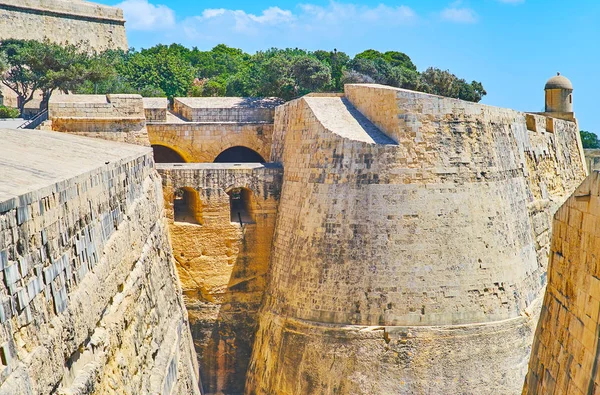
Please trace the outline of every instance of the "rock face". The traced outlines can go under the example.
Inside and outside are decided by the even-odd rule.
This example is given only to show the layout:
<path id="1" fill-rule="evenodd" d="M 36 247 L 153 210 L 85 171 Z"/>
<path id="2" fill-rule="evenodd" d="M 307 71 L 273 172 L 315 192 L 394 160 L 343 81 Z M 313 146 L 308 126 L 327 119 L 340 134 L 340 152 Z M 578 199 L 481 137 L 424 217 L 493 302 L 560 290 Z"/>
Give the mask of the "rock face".
<path id="1" fill-rule="evenodd" d="M 77 394 L 100 393 L 138 394 L 199 394 L 195 356 L 162 211 L 163 203 L 160 179 L 153 168 L 150 148 L 47 132 L 22 132 L 3 130 L 0 151 L 0 222 L 1 226 L 0 249 L 1 274 L 0 293 L 0 394 Z"/>
<path id="2" fill-rule="evenodd" d="M 548 270 L 548 284 L 529 364 L 529 371 L 524 388 L 523 394 L 557 395 L 561 394 L 580 395 L 597 393 L 600 386 L 600 373 L 598 369 L 600 344 L 599 308 L 600 304 L 600 267 L 597 262 L 600 246 L 600 229 L 598 221 L 600 214 L 600 174 L 595 170 L 558 211 L 554 219 L 552 245 Z"/>
<path id="3" fill-rule="evenodd" d="M 283 169 L 278 165 L 245 164 L 157 164 L 162 180 L 170 232 L 199 363 L 204 394 L 242 394 L 257 327 L 258 312 L 266 288 L 272 241 L 283 174 Z M 248 203 L 246 212 L 231 210 L 233 199 L 244 195 L 236 195 L 240 188 L 247 193 Z"/>
<path id="4" fill-rule="evenodd" d="M 519 393 L 524 377 L 545 278 L 552 215 L 585 176 L 586 171 L 576 123 L 375 85 L 347 85 L 345 97 L 306 97 L 277 108 L 271 160 L 284 166 L 284 178 L 273 245 L 269 283 L 263 305 L 246 387 L 248 394 L 274 394 L 475 393 L 480 394 Z"/>

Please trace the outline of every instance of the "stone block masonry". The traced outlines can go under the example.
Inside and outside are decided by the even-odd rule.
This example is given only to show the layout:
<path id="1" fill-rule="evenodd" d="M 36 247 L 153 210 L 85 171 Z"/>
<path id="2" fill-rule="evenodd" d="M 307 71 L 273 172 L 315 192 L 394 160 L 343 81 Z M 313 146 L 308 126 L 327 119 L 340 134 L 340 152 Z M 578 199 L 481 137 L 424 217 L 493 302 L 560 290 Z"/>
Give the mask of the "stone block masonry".
<path id="1" fill-rule="evenodd" d="M 577 123 L 376 85 L 346 85 L 345 97 L 304 97 L 276 109 L 271 160 L 284 166 L 284 177 L 271 258 L 269 281 L 262 308 L 245 391 L 251 394 L 288 394 L 305 393 L 334 394 L 450 393 L 515 394 L 521 391 L 546 277 L 552 215 L 586 175 Z"/>
<path id="2" fill-rule="evenodd" d="M 174 150 L 187 162 L 212 163 L 224 150 L 236 146 L 242 146 L 252 149 L 266 159 L 270 157 L 273 129 L 273 124 L 253 123 L 236 124 L 228 123 L 198 123 L 194 122 L 176 123 L 148 122 L 147 127 L 149 144 L 167 147 Z"/>
<path id="3" fill-rule="evenodd" d="M 174 111 L 186 120 L 193 122 L 221 122 L 244 123 L 273 123 L 274 111 L 277 106 L 284 103 L 281 99 L 273 98 L 257 98 L 249 97 L 245 98 L 231 97 L 209 98 L 176 98 L 174 101 Z"/>
<path id="4" fill-rule="evenodd" d="M 46 39 L 56 43 L 73 44 L 82 43 L 90 49 L 100 52 L 109 49 L 128 49 L 123 11 L 117 8 L 79 0 L 0 0 L 0 40 L 7 39 L 21 39 L 42 41 Z M 17 107 L 17 97 L 15 93 L 0 83 L 0 90 L 4 97 L 4 105 L 13 107 Z M 41 96 L 37 95 L 27 106 L 28 113 L 36 114 L 39 110 Z"/>
<path id="5" fill-rule="evenodd" d="M 100 393 L 139 394 L 199 394 L 196 362 L 187 321 L 162 212 L 163 203 L 160 179 L 153 168 L 151 152 L 149 148 L 47 132 L 22 132 L 2 130 L 0 152 L 0 325 L 0 394 L 77 394 Z"/>
<path id="6" fill-rule="evenodd" d="M 244 392 L 244 385 L 257 325 L 257 315 L 266 287 L 271 248 L 283 173 L 281 166 L 270 164 L 157 164 L 158 170 L 162 177 L 166 211 L 176 260 L 199 362 L 204 394 L 240 394 Z M 240 225 L 236 211 L 232 212 L 233 193 L 240 187 L 248 192 L 248 210 L 242 218 L 244 222 Z M 182 195 L 189 207 L 181 207 Z M 183 210 L 187 216 L 180 215 Z"/>
<path id="7" fill-rule="evenodd" d="M 123 13 L 120 9 L 79 0 L 70 1 L 64 0 L 0 0 L 0 39 L 29 39 L 41 41 L 48 39 L 54 42 L 75 44 L 83 41 L 92 49 L 99 51 L 110 49 L 128 49 Z"/>
<path id="8" fill-rule="evenodd" d="M 598 368 L 600 351 L 600 269 L 598 258 L 600 254 L 600 174 L 595 170 L 559 210 L 554 217 L 552 245 L 548 270 L 548 284 L 532 350 L 527 378 L 523 391 L 523 395 L 586 395 L 599 393 L 600 385 L 600 372 Z"/>
<path id="9" fill-rule="evenodd" d="M 103 139 L 149 146 L 146 124 L 146 115 L 143 98 L 139 95 L 112 94 L 110 95 L 55 95 L 50 100 L 48 110 L 49 124 L 44 127 L 56 131 L 91 137 L 98 137 Z"/>

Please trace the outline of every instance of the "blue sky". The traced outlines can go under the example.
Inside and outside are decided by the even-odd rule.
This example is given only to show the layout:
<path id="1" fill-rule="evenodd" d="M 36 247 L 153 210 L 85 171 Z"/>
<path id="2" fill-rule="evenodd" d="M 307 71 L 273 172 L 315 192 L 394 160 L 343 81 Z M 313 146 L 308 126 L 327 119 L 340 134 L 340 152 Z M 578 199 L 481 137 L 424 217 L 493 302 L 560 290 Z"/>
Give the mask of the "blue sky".
<path id="1" fill-rule="evenodd" d="M 338 0 L 334 1 L 322 0 L 212 0 L 190 1 L 168 0 L 94 0 L 109 5 L 117 5 L 125 10 L 130 46 L 140 48 L 160 43 L 175 42 L 208 50 L 220 42 L 252 52 L 272 47 L 298 47 L 311 50 L 336 48 L 353 55 L 365 49 L 396 50 L 407 53 L 420 70 L 433 66 L 448 69 L 464 79 L 481 81 L 489 94 L 482 103 L 532 112 L 543 111 L 545 81 L 559 71 L 574 82 L 574 106 L 581 128 L 600 134 L 600 121 L 593 94 L 600 91 L 598 75 L 600 26 L 600 2 L 592 0 L 561 1 L 557 0 L 399 0 Z"/>

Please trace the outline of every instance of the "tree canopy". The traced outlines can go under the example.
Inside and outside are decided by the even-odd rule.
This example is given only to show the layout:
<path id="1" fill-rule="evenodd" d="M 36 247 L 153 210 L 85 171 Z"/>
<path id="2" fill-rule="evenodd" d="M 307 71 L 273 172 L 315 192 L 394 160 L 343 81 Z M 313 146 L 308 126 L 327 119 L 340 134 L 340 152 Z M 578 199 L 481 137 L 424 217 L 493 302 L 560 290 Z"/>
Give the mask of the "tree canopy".
<path id="1" fill-rule="evenodd" d="M 322 50 L 311 51 L 295 48 L 281 49 L 273 48 L 252 54 L 221 44 L 208 51 L 185 47 L 179 44 L 158 45 L 148 49 L 123 51 L 108 51 L 97 54 L 81 46 L 68 45 L 63 47 L 47 42 L 8 40 L 0 43 L 0 74 L 2 82 L 18 94 L 21 109 L 32 99 L 35 91 L 41 91 L 45 102 L 54 90 L 93 94 L 120 93 L 136 93 L 146 96 L 166 96 L 170 98 L 178 96 L 275 96 L 290 100 L 311 92 L 341 92 L 345 83 L 377 83 L 471 101 L 478 102 L 487 94 L 483 85 L 476 81 L 468 82 L 447 70 L 432 67 L 420 72 L 407 54 L 397 51 L 382 52 L 372 49 L 365 50 L 352 58 L 343 52 Z"/>
<path id="2" fill-rule="evenodd" d="M 597 135 L 594 133 L 582 130 L 580 133 L 582 141 L 583 147 L 585 149 L 600 149 L 600 142 Z"/>
<path id="3" fill-rule="evenodd" d="M 42 92 L 42 107 L 46 106 L 51 95 L 56 89 L 65 92 L 78 89 L 82 84 L 88 81 L 99 81 L 109 78 L 113 71 L 103 63 L 99 62 L 97 56 L 79 45 L 69 45 L 63 46 L 46 41 L 42 42 L 31 40 L 6 40 L 0 43 L 0 79 L 2 83 L 11 89 L 17 94 L 19 106 L 21 112 L 26 104 L 34 98 L 35 92 Z"/>

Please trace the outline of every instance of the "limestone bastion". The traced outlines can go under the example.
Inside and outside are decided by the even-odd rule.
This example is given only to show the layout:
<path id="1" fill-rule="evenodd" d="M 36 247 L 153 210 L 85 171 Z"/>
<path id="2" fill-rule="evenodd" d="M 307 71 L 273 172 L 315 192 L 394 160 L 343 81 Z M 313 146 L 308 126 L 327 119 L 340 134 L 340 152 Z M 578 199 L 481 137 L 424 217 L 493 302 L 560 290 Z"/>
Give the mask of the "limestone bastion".
<path id="1" fill-rule="evenodd" d="M 196 359 L 180 289 L 172 259 L 172 253 L 162 212 L 163 203 L 160 179 L 153 167 L 151 148 L 91 139 L 53 132 L 0 130 L 2 142 L 0 146 L 0 329 L 0 394 L 88 394 L 92 393 L 145 394 L 199 394 Z"/>
<path id="2" fill-rule="evenodd" d="M 271 160 L 284 166 L 284 177 L 273 244 L 269 282 L 263 303 L 245 390 L 250 394 L 297 393 L 470 393 L 485 394 L 518 393 L 522 386 L 546 276 L 552 214 L 582 180 L 586 173 L 576 122 L 562 120 L 374 85 L 347 85 L 344 97 L 305 97 L 277 108 Z"/>
<path id="3" fill-rule="evenodd" d="M 165 198 L 165 211 L 199 365 L 202 387 L 205 394 L 390 394 L 394 393 L 439 394 L 455 393 L 516 394 L 522 389 L 545 286 L 553 214 L 583 180 L 587 172 L 577 125 L 571 108 L 556 107 L 543 114 L 525 113 L 377 85 L 346 85 L 344 94 L 313 94 L 279 106 L 275 99 L 176 99 L 171 110 L 165 99 L 142 99 L 137 96 L 52 98 L 46 129 L 136 143 L 153 146 Z M 123 113 L 135 113 L 133 122 L 121 119 Z M 572 98 L 563 91 L 549 97 Z M 139 121 L 141 100 L 145 121 Z"/>

